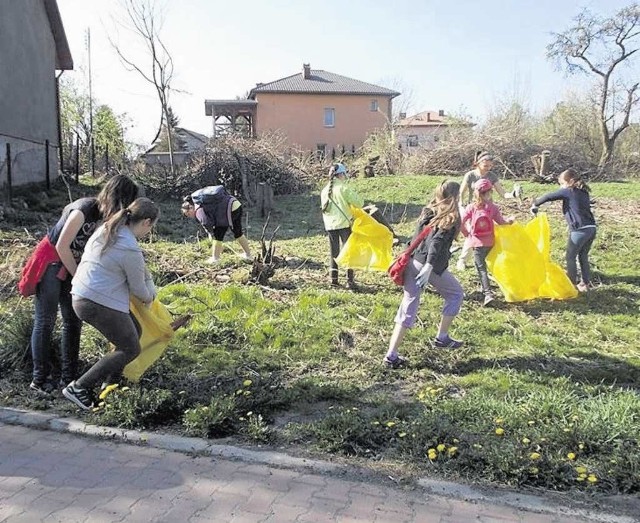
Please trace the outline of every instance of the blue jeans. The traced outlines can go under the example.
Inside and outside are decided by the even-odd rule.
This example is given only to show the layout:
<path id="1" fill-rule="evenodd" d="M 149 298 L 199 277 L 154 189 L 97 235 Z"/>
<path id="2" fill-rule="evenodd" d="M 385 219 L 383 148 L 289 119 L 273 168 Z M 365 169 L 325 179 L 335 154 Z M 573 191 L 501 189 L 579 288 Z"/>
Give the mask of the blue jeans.
<path id="1" fill-rule="evenodd" d="M 49 265 L 37 287 L 35 298 L 35 308 L 34 325 L 31 338 L 31 346 L 33 362 L 33 381 L 41 386 L 48 379 L 51 369 L 51 359 L 52 351 L 51 342 L 59 306 L 63 320 L 62 329 L 60 359 L 62 379 L 68 382 L 75 379 L 77 371 L 80 337 L 82 323 L 73 310 L 71 299 L 71 277 L 61 280 L 56 276 L 62 267 L 62 263 L 57 262 Z"/>
<path id="2" fill-rule="evenodd" d="M 596 227 L 591 227 L 574 231 L 570 231 L 567 247 L 566 256 L 566 264 L 568 277 L 574 284 L 578 283 L 576 258 L 578 260 L 580 267 L 582 282 L 587 286 L 590 282 L 590 268 L 588 256 L 590 250 L 596 234 Z"/>
<path id="3" fill-rule="evenodd" d="M 482 291 L 485 296 L 492 296 L 492 294 L 486 261 L 488 254 L 492 248 L 492 246 L 473 247 L 474 257 L 474 261 L 481 283 Z"/>

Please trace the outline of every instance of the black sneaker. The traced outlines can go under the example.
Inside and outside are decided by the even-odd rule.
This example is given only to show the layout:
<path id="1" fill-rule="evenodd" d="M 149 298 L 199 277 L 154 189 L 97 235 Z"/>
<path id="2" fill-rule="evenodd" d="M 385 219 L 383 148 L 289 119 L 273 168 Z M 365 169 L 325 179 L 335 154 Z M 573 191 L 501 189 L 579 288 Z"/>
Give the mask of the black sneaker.
<path id="1" fill-rule="evenodd" d="M 80 388 L 75 385 L 75 380 L 62 390 L 63 395 L 82 409 L 86 410 L 90 410 L 93 406 L 93 398 L 91 393 L 89 390 Z"/>
<path id="2" fill-rule="evenodd" d="M 433 348 L 450 348 L 455 349 L 460 348 L 464 345 L 464 341 L 456 340 L 448 336 L 444 340 L 436 337 L 433 342 Z"/>
<path id="3" fill-rule="evenodd" d="M 52 397 L 55 388 L 50 382 L 46 382 L 42 384 L 39 384 L 34 381 L 30 383 L 29 389 L 33 391 L 39 395 L 43 397 Z"/>
<path id="4" fill-rule="evenodd" d="M 407 365 L 407 359 L 397 354 L 396 358 L 391 359 L 385 356 L 383 360 L 383 364 L 387 367 L 393 369 L 397 369 Z"/>

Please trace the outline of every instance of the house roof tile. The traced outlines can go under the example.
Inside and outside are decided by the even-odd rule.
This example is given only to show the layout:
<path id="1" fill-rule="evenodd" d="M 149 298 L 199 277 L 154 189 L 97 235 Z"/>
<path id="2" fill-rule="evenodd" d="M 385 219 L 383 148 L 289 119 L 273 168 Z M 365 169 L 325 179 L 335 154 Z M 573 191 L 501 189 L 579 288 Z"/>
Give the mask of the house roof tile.
<path id="1" fill-rule="evenodd" d="M 396 123 L 400 127 L 420 127 L 443 126 L 449 126 L 454 124 L 472 126 L 475 124 L 446 116 L 440 111 L 423 111 L 412 116 L 401 119 Z"/>
<path id="2" fill-rule="evenodd" d="M 340 94 L 388 96 L 392 98 L 401 94 L 390 89 L 322 70 L 310 70 L 309 78 L 305 78 L 303 72 L 263 84 L 258 84 L 250 93 L 249 97 L 253 98 L 260 93 L 293 93 L 316 94 Z"/>

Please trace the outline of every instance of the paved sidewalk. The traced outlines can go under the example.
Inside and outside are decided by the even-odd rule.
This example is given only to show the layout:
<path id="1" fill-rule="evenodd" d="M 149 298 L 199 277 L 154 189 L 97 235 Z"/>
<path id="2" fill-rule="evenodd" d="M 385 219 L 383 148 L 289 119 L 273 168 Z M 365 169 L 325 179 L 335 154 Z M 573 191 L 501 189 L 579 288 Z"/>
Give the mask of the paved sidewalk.
<path id="1" fill-rule="evenodd" d="M 334 475 L 316 474 L 215 457 L 195 457 L 176 452 L 0 423 L 0 523 L 43 522 L 156 522 L 199 523 L 316 522 L 435 523 L 496 522 L 575 523 L 586 519 L 575 516 L 528 512 L 504 506 L 465 501 L 426 493 L 423 489 L 405 490 L 396 487 L 339 479 Z"/>

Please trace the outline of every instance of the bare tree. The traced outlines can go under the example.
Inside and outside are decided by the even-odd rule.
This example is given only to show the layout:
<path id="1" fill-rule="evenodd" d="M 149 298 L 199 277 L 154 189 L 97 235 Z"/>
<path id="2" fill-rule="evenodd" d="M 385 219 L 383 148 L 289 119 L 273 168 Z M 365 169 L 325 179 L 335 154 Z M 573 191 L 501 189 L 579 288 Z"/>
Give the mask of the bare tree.
<path id="1" fill-rule="evenodd" d="M 161 106 L 161 115 L 158 130 L 152 142 L 156 141 L 160 135 L 164 126 L 167 130 L 168 148 L 170 162 L 171 174 L 175 174 L 173 151 L 173 143 L 171 129 L 173 115 L 169 103 L 169 98 L 174 69 L 172 57 L 161 39 L 159 34 L 162 24 L 162 16 L 157 12 L 154 0 L 121 0 L 121 4 L 124 10 L 127 20 L 118 22 L 120 26 L 134 33 L 142 42 L 147 53 L 149 62 L 144 64 L 135 62 L 123 52 L 123 48 L 110 38 L 110 42 L 122 62 L 128 70 L 137 72 L 145 80 L 154 86 Z"/>
<path id="2" fill-rule="evenodd" d="M 552 33 L 554 39 L 547 47 L 547 57 L 555 61 L 570 74 L 578 73 L 595 76 L 599 87 L 597 104 L 598 108 L 601 145 L 602 149 L 598 166 L 601 174 L 608 168 L 613 158 L 615 143 L 622 132 L 629 127 L 630 114 L 639 101 L 639 83 L 636 75 L 625 75 L 623 66 L 630 66 L 636 53 L 640 47 L 640 6 L 635 2 L 607 18 L 599 17 L 584 9 L 574 20 L 574 25 L 561 33 Z"/>

